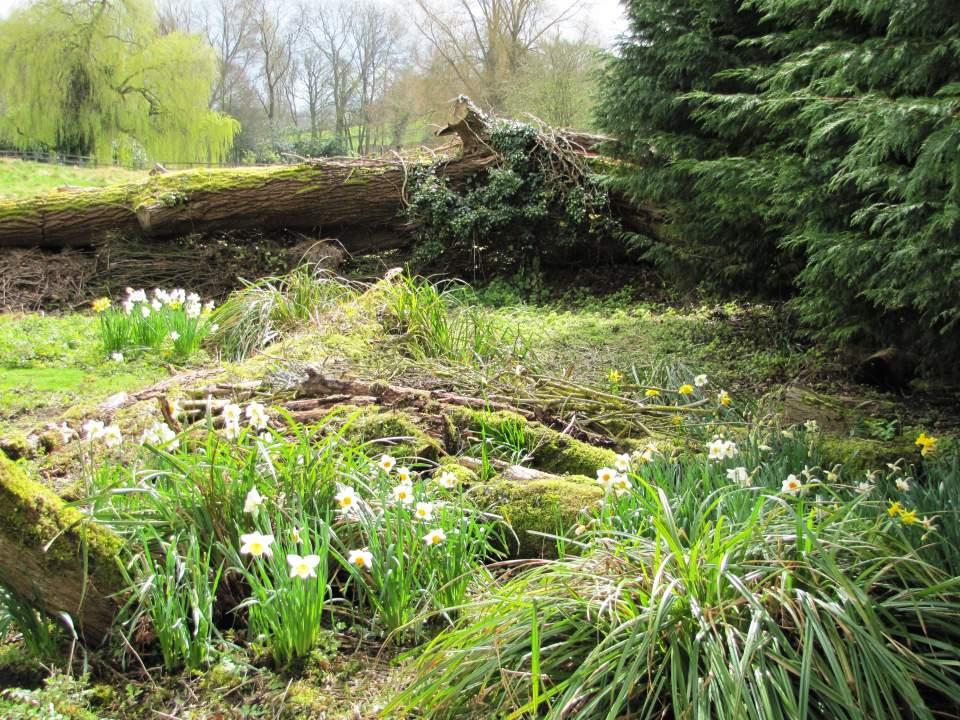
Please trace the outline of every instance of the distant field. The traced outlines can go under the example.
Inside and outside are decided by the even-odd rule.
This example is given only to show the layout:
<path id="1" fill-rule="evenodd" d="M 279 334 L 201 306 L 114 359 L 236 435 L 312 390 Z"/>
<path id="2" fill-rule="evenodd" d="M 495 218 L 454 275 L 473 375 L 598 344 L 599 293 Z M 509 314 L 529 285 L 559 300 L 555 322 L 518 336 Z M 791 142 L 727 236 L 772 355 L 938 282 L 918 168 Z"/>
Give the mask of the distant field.
<path id="1" fill-rule="evenodd" d="M 116 167 L 85 168 L 7 159 L 0 159 L 0 200 L 13 199 L 53 191 L 65 185 L 100 187 L 116 183 L 136 181 L 146 177 L 146 171 L 134 171 Z"/>

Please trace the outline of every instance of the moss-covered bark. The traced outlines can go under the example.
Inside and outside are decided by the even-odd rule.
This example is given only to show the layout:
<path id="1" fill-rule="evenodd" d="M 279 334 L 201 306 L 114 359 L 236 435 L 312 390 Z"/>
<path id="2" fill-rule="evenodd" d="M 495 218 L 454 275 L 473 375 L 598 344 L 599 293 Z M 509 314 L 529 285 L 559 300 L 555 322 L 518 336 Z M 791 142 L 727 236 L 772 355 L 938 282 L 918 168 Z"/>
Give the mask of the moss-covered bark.
<path id="1" fill-rule="evenodd" d="M 28 479 L 21 469 L 5 458 L 0 457 L 0 506 L 4 515 L 0 527 L 0 583 L 18 597 L 52 616 L 67 612 L 81 637 L 88 643 L 99 644 L 110 630 L 119 605 L 115 596 L 124 586 L 117 562 L 122 543 L 117 537 L 74 508 L 69 507 L 52 491 Z"/>
<path id="2" fill-rule="evenodd" d="M 567 476 L 520 483 L 499 478 L 474 486 L 470 493 L 478 503 L 503 516 L 510 526 L 515 536 L 508 538 L 505 550 L 510 557 L 521 558 L 554 557 L 556 553 L 556 541 L 536 533 L 563 535 L 575 524 L 581 512 L 599 501 L 603 494 L 601 489 L 584 476 Z"/>

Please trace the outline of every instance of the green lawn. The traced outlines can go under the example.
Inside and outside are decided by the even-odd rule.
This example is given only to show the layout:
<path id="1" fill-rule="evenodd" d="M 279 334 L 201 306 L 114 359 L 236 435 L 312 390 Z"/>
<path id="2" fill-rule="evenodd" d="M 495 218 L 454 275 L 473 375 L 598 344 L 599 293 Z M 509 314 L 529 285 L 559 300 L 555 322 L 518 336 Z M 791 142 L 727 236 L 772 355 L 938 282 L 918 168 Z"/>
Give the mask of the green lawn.
<path id="1" fill-rule="evenodd" d="M 16 160 L 0 159 L 0 200 L 15 199 L 53 191 L 64 186 L 101 187 L 118 183 L 133 182 L 145 179 L 148 174 L 144 171 L 134 171 L 116 167 L 100 167 L 94 168 L 76 167 Z"/>
<path id="2" fill-rule="evenodd" d="M 155 358 L 147 356 L 118 363 L 107 358 L 101 350 L 96 318 L 88 314 L 74 314 L 62 316 L 29 314 L 0 314 L 0 435 L 10 431 L 28 431 L 44 417 L 54 418 L 78 403 L 98 402 L 116 392 L 136 390 L 166 375 L 165 367 Z"/>

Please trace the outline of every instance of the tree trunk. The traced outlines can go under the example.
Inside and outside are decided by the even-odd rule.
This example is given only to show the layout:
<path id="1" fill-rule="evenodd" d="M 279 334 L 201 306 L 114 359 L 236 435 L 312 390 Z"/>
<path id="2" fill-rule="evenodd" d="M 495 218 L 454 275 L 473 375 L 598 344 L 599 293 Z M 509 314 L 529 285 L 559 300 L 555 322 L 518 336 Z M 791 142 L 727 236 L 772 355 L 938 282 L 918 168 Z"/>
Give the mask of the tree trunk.
<path id="1" fill-rule="evenodd" d="M 120 604 L 115 596 L 125 587 L 117 563 L 122 541 L 75 509 L 69 507 L 52 491 L 27 479 L 17 466 L 0 455 L 0 507 L 4 515 L 0 528 L 0 584 L 16 597 L 53 617 L 68 614 L 81 639 L 88 645 L 98 645 L 108 634 Z"/>
<path id="2" fill-rule="evenodd" d="M 51 249 L 89 246 L 109 233 L 137 234 L 147 238 L 179 237 L 190 233 L 257 228 L 262 230 L 299 229 L 339 235 L 348 252 L 359 253 L 399 247 L 407 242 L 394 234 L 368 232 L 393 225 L 405 203 L 405 189 L 412 164 L 429 162 L 422 160 L 409 160 L 398 157 L 377 159 L 343 158 L 313 160 L 296 166 L 195 170 L 158 175 L 140 184 L 67 192 L 0 203 L 0 247 L 37 247 Z M 496 155 L 485 140 L 490 127 L 489 119 L 464 96 L 456 101 L 455 120 L 437 135 L 457 135 L 462 143 L 462 153 L 436 166 L 435 172 L 457 184 L 497 162 Z M 603 138 L 582 134 L 557 134 L 573 152 L 588 155 Z"/>

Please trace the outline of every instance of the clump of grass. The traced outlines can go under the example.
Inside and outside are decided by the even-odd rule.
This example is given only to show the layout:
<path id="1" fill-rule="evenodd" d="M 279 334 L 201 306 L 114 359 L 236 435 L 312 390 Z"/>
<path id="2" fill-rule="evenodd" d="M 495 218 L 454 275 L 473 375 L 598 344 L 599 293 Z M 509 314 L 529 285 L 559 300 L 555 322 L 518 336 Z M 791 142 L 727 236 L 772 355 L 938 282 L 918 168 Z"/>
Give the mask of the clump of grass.
<path id="1" fill-rule="evenodd" d="M 481 309 L 461 301 L 458 296 L 459 282 L 433 282 L 426 278 L 404 275 L 395 280 L 389 288 L 381 322 L 389 333 L 400 337 L 407 354 L 415 360 L 436 359 L 467 365 L 481 364 L 492 359 L 524 359 L 529 351 L 523 338 L 515 329 L 505 328 Z"/>
<path id="2" fill-rule="evenodd" d="M 323 313 L 337 303 L 357 294 L 360 286 L 313 265 L 302 265 L 284 276 L 269 277 L 250 283 L 234 293 L 214 312 L 212 320 L 218 327 L 211 337 L 212 342 L 226 358 L 236 360 L 245 358 L 282 338 L 286 334 L 309 323 L 318 323 Z"/>
<path id="3" fill-rule="evenodd" d="M 415 653 L 416 679 L 387 710 L 412 710 L 437 718 L 477 716 L 569 718 L 661 717 L 728 718 L 870 718 L 932 717 L 938 712 L 956 712 L 960 689 L 960 632 L 954 612 L 960 601 L 960 578 L 924 557 L 922 545 L 948 540 L 910 535 L 914 528 L 839 480 L 826 480 L 826 471 L 807 466 L 802 491 L 787 491 L 778 472 L 761 468 L 746 484 L 725 481 L 725 464 L 697 459 L 675 462 L 659 459 L 630 471 L 630 490 L 608 493 L 601 509 L 581 524 L 580 555 L 541 565 L 486 590 L 455 625 Z M 755 454 L 735 458 L 752 465 Z"/>

